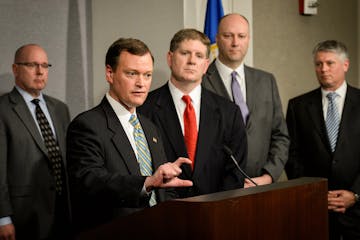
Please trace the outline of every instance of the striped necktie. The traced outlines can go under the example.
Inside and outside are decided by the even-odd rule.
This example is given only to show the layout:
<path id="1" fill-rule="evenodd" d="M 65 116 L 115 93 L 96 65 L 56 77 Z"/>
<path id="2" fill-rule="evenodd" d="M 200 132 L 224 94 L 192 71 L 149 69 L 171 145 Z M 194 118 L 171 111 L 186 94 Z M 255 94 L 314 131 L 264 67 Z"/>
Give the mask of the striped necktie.
<path id="1" fill-rule="evenodd" d="M 141 175 L 144 176 L 151 176 L 153 172 L 152 167 L 151 155 L 149 149 L 145 136 L 145 135 L 138 119 L 135 114 L 132 114 L 129 120 L 129 121 L 132 125 L 134 128 L 133 134 L 135 142 L 137 155 L 137 159 L 140 169 Z M 150 206 L 154 206 L 156 203 L 155 194 L 153 191 L 149 202 Z"/>
<path id="2" fill-rule="evenodd" d="M 328 99 L 328 106 L 326 120 L 326 127 L 331 148 L 332 152 L 336 151 L 335 150 L 337 141 L 339 126 L 340 121 L 340 117 L 338 109 L 335 100 L 338 95 L 338 94 L 334 92 L 331 92 L 326 95 Z"/>

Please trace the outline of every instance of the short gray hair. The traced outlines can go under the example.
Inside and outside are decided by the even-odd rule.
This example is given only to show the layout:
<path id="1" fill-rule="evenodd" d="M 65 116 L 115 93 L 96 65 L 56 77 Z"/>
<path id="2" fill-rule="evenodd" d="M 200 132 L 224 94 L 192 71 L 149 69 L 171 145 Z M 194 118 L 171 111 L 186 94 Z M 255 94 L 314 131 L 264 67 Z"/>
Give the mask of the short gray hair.
<path id="1" fill-rule="evenodd" d="M 327 40 L 317 44 L 314 48 L 312 53 L 313 53 L 314 58 L 318 52 L 331 52 L 335 53 L 343 60 L 349 59 L 349 56 L 347 48 L 342 42 L 335 40 Z"/>

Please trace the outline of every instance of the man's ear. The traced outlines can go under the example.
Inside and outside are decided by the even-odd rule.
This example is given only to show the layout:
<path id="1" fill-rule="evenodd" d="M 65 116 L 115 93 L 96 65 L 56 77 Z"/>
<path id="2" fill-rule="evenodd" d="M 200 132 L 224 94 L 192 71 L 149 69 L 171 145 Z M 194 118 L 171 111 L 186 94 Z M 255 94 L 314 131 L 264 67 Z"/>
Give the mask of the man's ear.
<path id="1" fill-rule="evenodd" d="M 207 58 L 206 61 L 204 70 L 203 74 L 205 74 L 210 64 L 210 58 Z"/>
<path id="2" fill-rule="evenodd" d="M 347 72 L 349 68 L 350 64 L 350 62 L 347 58 L 344 62 L 343 66 L 344 72 Z"/>
<path id="3" fill-rule="evenodd" d="M 113 83 L 113 71 L 111 66 L 110 65 L 106 65 L 105 69 L 105 73 L 107 82 L 112 83 Z"/>
<path id="4" fill-rule="evenodd" d="M 18 70 L 18 65 L 14 64 L 12 64 L 12 70 L 15 77 L 16 77 L 18 73 L 17 74 Z"/>
<path id="5" fill-rule="evenodd" d="M 172 64 L 172 57 L 173 53 L 170 51 L 168 51 L 167 56 L 167 63 L 170 68 Z"/>

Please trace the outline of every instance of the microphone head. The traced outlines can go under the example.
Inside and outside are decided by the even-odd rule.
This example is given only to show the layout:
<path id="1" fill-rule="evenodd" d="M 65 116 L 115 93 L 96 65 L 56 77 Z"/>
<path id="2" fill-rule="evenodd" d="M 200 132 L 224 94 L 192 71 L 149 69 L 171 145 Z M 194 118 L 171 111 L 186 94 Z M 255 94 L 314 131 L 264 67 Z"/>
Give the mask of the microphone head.
<path id="1" fill-rule="evenodd" d="M 228 146 L 224 145 L 223 148 L 225 152 L 229 155 L 232 155 L 233 154 L 232 151 Z"/>

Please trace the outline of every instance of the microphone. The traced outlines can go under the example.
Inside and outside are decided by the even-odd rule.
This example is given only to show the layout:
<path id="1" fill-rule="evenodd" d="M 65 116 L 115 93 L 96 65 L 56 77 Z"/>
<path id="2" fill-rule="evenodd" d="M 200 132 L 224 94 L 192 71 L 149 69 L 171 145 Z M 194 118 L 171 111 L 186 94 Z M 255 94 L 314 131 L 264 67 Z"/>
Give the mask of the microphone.
<path id="1" fill-rule="evenodd" d="M 225 152 L 228 154 L 236 166 L 239 171 L 240 171 L 243 176 L 256 186 L 258 186 L 258 184 L 253 181 L 240 167 L 238 163 L 233 155 L 232 151 L 228 146 L 224 145 L 223 147 Z"/>

